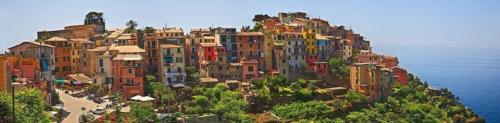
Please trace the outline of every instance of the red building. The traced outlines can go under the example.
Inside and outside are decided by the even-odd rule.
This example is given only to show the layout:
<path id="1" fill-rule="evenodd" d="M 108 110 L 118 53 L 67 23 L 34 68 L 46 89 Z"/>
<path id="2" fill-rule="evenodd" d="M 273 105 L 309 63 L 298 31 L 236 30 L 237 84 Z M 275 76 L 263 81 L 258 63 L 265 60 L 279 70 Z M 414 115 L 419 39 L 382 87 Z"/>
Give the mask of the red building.
<path id="1" fill-rule="evenodd" d="M 393 56 L 382 56 L 382 65 L 387 68 L 390 68 L 397 67 L 399 62 L 398 63 L 398 58 Z"/>
<path id="2" fill-rule="evenodd" d="M 217 50 L 217 46 L 218 47 L 216 43 L 200 43 L 198 46 L 198 53 L 197 51 L 198 56 L 198 60 L 199 66 L 197 67 L 201 68 L 202 66 L 200 65 L 205 64 L 206 64 L 210 62 L 215 62 L 217 59 L 218 54 Z"/>
<path id="3" fill-rule="evenodd" d="M 407 85 L 408 84 L 407 77 L 407 71 L 404 69 L 400 67 L 394 67 L 392 68 L 393 72 L 393 76 L 394 80 L 398 82 L 403 85 Z"/>
<path id="4" fill-rule="evenodd" d="M 324 78 L 328 76 L 328 71 L 327 62 L 314 62 L 313 70 L 320 78 Z"/>
<path id="5" fill-rule="evenodd" d="M 314 70 L 314 69 L 316 65 L 316 64 L 314 63 L 319 62 L 319 57 L 315 55 L 307 55 L 306 57 L 306 61 L 308 68 L 308 70 Z"/>

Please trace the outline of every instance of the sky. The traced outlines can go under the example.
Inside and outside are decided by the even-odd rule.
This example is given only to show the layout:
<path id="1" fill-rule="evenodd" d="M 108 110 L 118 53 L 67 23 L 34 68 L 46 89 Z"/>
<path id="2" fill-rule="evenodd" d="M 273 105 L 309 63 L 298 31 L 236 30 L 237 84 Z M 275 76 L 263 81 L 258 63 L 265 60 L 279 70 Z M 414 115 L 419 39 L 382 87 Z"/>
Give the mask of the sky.
<path id="1" fill-rule="evenodd" d="M 379 0 L 364 1 L 360 0 L 292 0 L 288 1 L 280 0 L 201 0 L 197 1 L 189 0 L 166 1 L 156 0 L 145 1 L 93 0 L 80 1 L 56 0 L 47 1 L 33 0 L 18 0 L 14 1 L 0 0 L 0 50 L 4 51 L 10 47 L 23 41 L 31 41 L 36 39 L 36 31 L 62 29 L 67 25 L 83 24 L 84 17 L 90 11 L 103 11 L 107 29 L 123 27 L 128 20 L 135 20 L 140 27 L 149 26 L 160 28 L 166 26 L 183 28 L 186 33 L 192 28 L 207 28 L 211 26 L 234 27 L 239 28 L 246 25 L 253 25 L 251 20 L 255 14 L 268 14 L 274 16 L 279 12 L 306 12 L 310 17 L 324 19 L 335 25 L 342 25 L 352 28 L 355 32 L 361 34 L 371 41 L 372 46 L 427 46 L 464 49 L 471 48 L 500 48 L 500 0 L 484 0 L 480 1 L 464 0 L 421 0 L 417 1 Z"/>

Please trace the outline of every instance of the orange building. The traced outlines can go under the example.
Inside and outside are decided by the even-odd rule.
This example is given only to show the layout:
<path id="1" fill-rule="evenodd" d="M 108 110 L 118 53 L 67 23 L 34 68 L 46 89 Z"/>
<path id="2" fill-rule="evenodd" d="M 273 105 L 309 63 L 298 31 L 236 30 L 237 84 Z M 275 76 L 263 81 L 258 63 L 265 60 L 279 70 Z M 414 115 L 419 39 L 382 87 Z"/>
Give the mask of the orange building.
<path id="1" fill-rule="evenodd" d="M 263 71 L 264 67 L 263 60 L 264 62 L 263 55 L 263 47 L 264 49 L 263 44 L 264 37 L 263 33 L 259 32 L 241 32 L 237 33 L 237 39 L 236 41 L 238 45 L 237 51 L 238 53 L 237 57 L 241 60 L 243 59 L 250 60 L 255 59 L 258 63 L 258 67 L 255 71 Z"/>
<path id="2" fill-rule="evenodd" d="M 12 81 L 11 77 L 12 77 L 11 71 L 12 67 L 9 62 L 9 59 L 5 57 L 1 56 L 0 57 L 0 92 L 6 91 L 9 90 L 10 85 Z"/>
<path id="3" fill-rule="evenodd" d="M 71 73 L 71 62 L 72 64 L 71 57 L 72 53 L 71 50 L 71 46 L 68 40 L 63 38 L 57 37 L 53 37 L 47 40 L 44 42 L 50 45 L 55 46 L 54 52 L 55 58 L 54 57 L 55 65 L 55 74 L 56 78 L 60 79 Z"/>
<path id="4" fill-rule="evenodd" d="M 369 97 L 370 101 L 375 101 L 382 100 L 387 98 L 391 92 L 392 85 L 393 79 L 392 71 L 379 65 L 371 63 L 356 63 L 350 66 L 350 89 L 354 91 L 359 92 Z"/>

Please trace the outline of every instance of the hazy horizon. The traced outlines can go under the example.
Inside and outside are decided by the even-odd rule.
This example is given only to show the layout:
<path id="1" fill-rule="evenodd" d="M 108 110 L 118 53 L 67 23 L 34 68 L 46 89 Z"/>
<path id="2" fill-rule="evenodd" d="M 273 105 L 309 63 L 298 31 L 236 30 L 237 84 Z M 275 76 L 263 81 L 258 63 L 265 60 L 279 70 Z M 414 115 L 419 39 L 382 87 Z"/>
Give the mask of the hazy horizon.
<path id="1" fill-rule="evenodd" d="M 165 26 L 183 28 L 186 34 L 192 28 L 207 28 L 211 26 L 233 27 L 238 28 L 247 25 L 253 25 L 251 20 L 255 14 L 267 14 L 275 17 L 278 12 L 293 12 L 298 11 L 305 12 L 312 18 L 320 17 L 336 25 L 343 25 L 368 38 L 373 46 L 437 46 L 447 48 L 500 48 L 500 7 L 500 1 L 483 1 L 479 2 L 467 1 L 414 1 L 408 2 L 387 0 L 381 1 L 309 1 L 301 0 L 292 2 L 274 1 L 259 2 L 255 1 L 233 1 L 229 0 L 207 1 L 150 1 L 146 2 L 138 1 L 119 1 L 115 0 L 105 1 L 92 0 L 88 1 L 0 1 L 0 8 L 0 38 L 4 44 L 0 46 L 2 51 L 22 41 L 35 40 L 37 31 L 62 29 L 67 25 L 83 24 L 84 17 L 90 11 L 103 11 L 107 29 L 125 27 L 125 22 L 129 20 L 136 20 L 140 27 L 151 26 L 158 28 Z"/>

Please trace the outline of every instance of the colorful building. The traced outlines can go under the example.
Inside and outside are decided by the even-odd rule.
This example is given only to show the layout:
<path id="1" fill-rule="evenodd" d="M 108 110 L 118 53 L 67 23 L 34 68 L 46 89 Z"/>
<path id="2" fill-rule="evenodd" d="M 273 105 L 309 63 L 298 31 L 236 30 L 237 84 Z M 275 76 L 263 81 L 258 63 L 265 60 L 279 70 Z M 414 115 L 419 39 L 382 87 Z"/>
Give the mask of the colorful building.
<path id="1" fill-rule="evenodd" d="M 161 46 L 160 44 L 161 53 L 160 51 L 160 56 L 162 56 L 161 63 L 162 63 L 159 69 L 161 70 L 163 74 L 160 80 L 161 81 L 165 83 L 166 85 L 183 84 L 185 83 L 186 75 L 185 70 L 184 47 L 172 44 L 162 44 Z"/>
<path id="2" fill-rule="evenodd" d="M 237 50 L 238 52 L 238 57 L 241 62 L 243 58 L 244 59 L 249 60 L 255 59 L 258 63 L 258 66 L 257 71 L 263 71 L 264 67 L 263 61 L 264 61 L 263 55 L 264 57 L 263 47 L 264 37 L 263 33 L 259 32 L 240 32 L 238 33 L 237 34 L 237 44 L 239 45 Z"/>
<path id="3" fill-rule="evenodd" d="M 11 66 L 8 58 L 1 56 L 0 57 L 0 92 L 4 92 L 8 90 L 10 90 L 11 85 L 10 85 L 12 82 L 12 73 L 11 75 L 12 66 Z"/>
<path id="4" fill-rule="evenodd" d="M 237 35 L 236 28 L 226 28 L 218 27 L 220 28 L 215 28 L 210 30 L 215 34 L 215 40 L 216 42 L 221 44 L 226 50 L 227 54 L 227 58 L 228 62 L 233 63 L 238 62 L 238 55 L 239 49 L 237 39 Z"/>
<path id="5" fill-rule="evenodd" d="M 259 73 L 257 69 L 258 65 L 258 61 L 254 59 L 250 59 L 252 60 L 244 60 L 240 61 L 240 62 L 242 66 L 242 71 L 243 81 L 254 81 L 258 79 L 259 77 Z"/>
<path id="6" fill-rule="evenodd" d="M 19 78 L 28 78 L 28 80 L 33 81 L 33 86 L 45 91 L 46 101 L 48 104 L 52 104 L 50 99 L 51 95 L 55 88 L 55 77 L 53 73 L 55 70 L 55 47 L 51 45 L 46 44 L 37 42 L 23 42 L 10 48 L 9 47 L 10 55 L 16 59 L 15 61 L 11 61 L 12 69 L 16 70 L 17 74 Z"/>
<path id="7" fill-rule="evenodd" d="M 112 45 L 105 55 L 111 56 L 111 67 L 113 80 L 112 81 L 112 92 L 123 92 L 125 97 L 129 98 L 136 95 L 143 95 L 143 81 L 144 75 L 143 56 L 145 51 L 137 46 L 116 46 Z"/>
<path id="8" fill-rule="evenodd" d="M 69 40 L 63 38 L 57 37 L 53 37 L 51 38 L 46 40 L 45 43 L 49 44 L 47 45 L 55 46 L 54 52 L 55 58 L 54 57 L 55 65 L 55 75 L 57 79 L 61 79 L 65 77 L 67 75 L 71 73 L 72 69 L 71 64 L 72 66 L 72 62 L 71 58 L 72 54 L 71 49 L 72 49 Z"/>
<path id="9" fill-rule="evenodd" d="M 315 39 L 316 37 L 316 48 L 315 48 L 317 52 L 316 54 L 318 55 L 320 60 L 323 61 L 327 61 L 330 56 L 329 56 L 331 51 L 332 53 L 330 41 L 328 37 L 327 36 L 319 35 L 321 34 L 316 34 Z"/>
<path id="10" fill-rule="evenodd" d="M 198 60 L 197 47 L 199 44 L 200 43 L 215 43 L 215 37 L 210 33 L 210 29 L 204 29 L 198 28 L 200 29 L 191 29 L 190 33 L 188 37 L 186 37 L 186 41 L 184 47 L 186 62 L 186 66 L 195 67 L 197 67 L 198 63 Z"/>
<path id="11" fill-rule="evenodd" d="M 307 66 L 306 57 L 306 50 L 305 52 L 306 46 L 303 37 L 304 36 L 297 32 L 284 32 L 285 37 L 287 41 L 287 55 L 289 67 L 289 76 L 292 77 L 297 76 L 300 72 L 303 67 Z"/>
<path id="12" fill-rule="evenodd" d="M 271 75 L 273 76 L 277 75 L 281 75 L 287 77 L 288 77 L 289 71 L 288 66 L 289 68 L 289 66 L 288 62 L 289 58 L 287 55 L 287 41 L 283 40 L 275 40 L 275 42 L 273 44 L 273 50 L 272 55 L 273 53 L 272 60 L 273 58 Z"/>
<path id="13" fill-rule="evenodd" d="M 306 30 L 302 31 L 302 34 L 304 38 L 305 44 L 306 42 L 306 53 L 309 55 L 316 55 L 317 51 L 316 44 L 316 34 L 314 33 L 310 30 Z"/>
<path id="14" fill-rule="evenodd" d="M 407 85 L 408 84 L 407 75 L 408 73 L 406 72 L 408 71 L 403 68 L 399 67 L 393 67 L 392 69 L 394 76 L 394 80 L 398 82 L 403 85 Z"/>
<path id="15" fill-rule="evenodd" d="M 386 99 L 390 95 L 393 82 L 393 78 L 392 71 L 379 65 L 371 63 L 356 63 L 350 66 L 350 89 L 354 91 L 359 92 L 369 97 L 370 100 L 375 101 Z"/>

